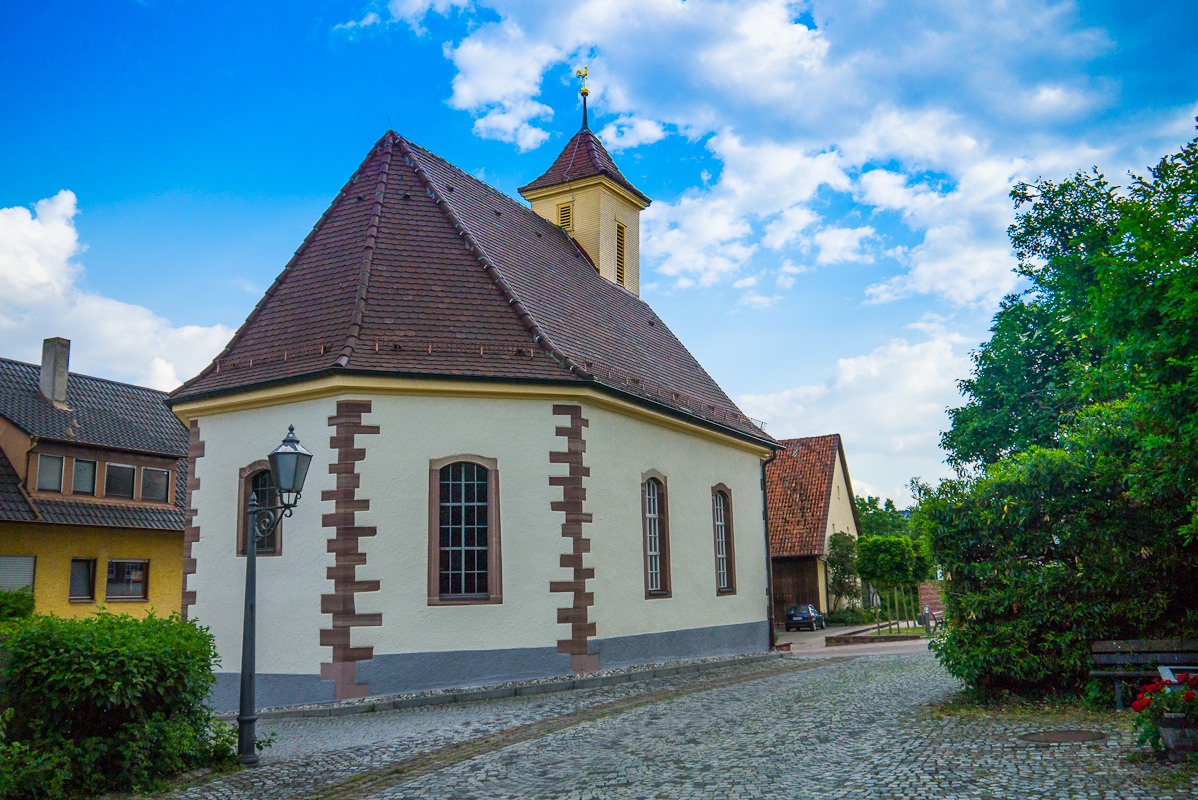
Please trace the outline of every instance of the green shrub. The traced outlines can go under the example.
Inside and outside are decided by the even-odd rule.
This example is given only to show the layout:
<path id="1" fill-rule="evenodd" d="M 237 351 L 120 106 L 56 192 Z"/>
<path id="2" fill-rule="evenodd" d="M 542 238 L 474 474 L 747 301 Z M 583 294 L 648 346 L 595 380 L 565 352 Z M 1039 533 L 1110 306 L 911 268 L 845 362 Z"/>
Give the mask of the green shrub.
<path id="1" fill-rule="evenodd" d="M 14 591 L 0 591 L 0 622 L 11 620 L 29 618 L 34 612 L 34 596 L 28 588 L 22 588 Z"/>
<path id="2" fill-rule="evenodd" d="M 872 623 L 874 619 L 872 610 L 856 607 L 851 607 L 834 611 L 826 615 L 826 620 L 831 623 L 839 623 L 851 625 L 860 625 Z"/>
<path id="3" fill-rule="evenodd" d="M 6 707 L 0 735 L 0 800 L 71 797 L 79 792 L 130 789 L 142 791 L 157 788 L 165 777 L 196 767 L 233 760 L 233 737 L 227 727 L 216 722 L 206 703 L 216 656 L 212 638 L 208 631 L 175 615 L 168 618 L 152 616 L 142 619 L 102 613 L 83 619 L 37 617 L 6 625 L 0 662 L 0 707 Z"/>

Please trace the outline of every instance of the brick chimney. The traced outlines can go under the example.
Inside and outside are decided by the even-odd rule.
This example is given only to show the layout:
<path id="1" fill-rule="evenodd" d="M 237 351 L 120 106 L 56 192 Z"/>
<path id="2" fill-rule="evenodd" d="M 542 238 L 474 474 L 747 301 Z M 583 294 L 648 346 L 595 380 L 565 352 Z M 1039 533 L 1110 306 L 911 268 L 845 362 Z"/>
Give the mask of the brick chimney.
<path id="1" fill-rule="evenodd" d="M 65 403 L 67 394 L 68 366 L 70 343 L 69 339 L 57 338 L 44 339 L 40 374 L 39 389 L 46 398 L 57 403 Z"/>

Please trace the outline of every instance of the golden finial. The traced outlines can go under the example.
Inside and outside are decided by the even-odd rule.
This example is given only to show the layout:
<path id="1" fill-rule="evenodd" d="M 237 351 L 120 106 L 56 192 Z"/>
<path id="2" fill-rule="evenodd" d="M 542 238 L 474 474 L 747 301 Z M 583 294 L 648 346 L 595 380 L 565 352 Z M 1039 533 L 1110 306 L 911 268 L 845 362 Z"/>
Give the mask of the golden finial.
<path id="1" fill-rule="evenodd" d="M 588 72 L 588 67 L 584 66 L 576 71 L 576 77 L 580 79 L 582 83 L 580 93 L 584 98 L 589 95 L 589 91 L 585 84 L 585 82 Z"/>

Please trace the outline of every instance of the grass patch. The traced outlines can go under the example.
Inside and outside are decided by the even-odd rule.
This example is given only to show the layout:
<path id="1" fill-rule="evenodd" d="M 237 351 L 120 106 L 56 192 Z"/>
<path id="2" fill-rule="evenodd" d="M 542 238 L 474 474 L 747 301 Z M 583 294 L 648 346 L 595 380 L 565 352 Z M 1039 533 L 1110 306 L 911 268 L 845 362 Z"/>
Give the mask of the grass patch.
<path id="1" fill-rule="evenodd" d="M 934 719 L 962 717 L 1044 721 L 1062 725 L 1104 724 L 1126 731 L 1131 730 L 1133 716 L 1130 712 L 1119 713 L 1111 709 L 1095 708 L 1086 704 L 1079 696 L 1064 694 L 1030 697 L 1007 693 L 997 697 L 982 698 L 966 689 L 953 695 L 946 700 L 927 708 L 927 714 Z"/>

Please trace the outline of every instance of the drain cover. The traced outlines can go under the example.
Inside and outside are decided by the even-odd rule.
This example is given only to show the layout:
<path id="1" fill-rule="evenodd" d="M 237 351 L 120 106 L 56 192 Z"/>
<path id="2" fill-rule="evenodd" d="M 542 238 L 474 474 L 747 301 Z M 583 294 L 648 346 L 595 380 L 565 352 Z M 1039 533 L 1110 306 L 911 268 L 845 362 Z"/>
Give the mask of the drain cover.
<path id="1" fill-rule="evenodd" d="M 1076 743 L 1102 740 L 1107 739 L 1106 735 L 1098 732 L 1081 730 L 1051 730 L 1025 734 L 1019 737 L 1021 740 L 1039 743 Z"/>

